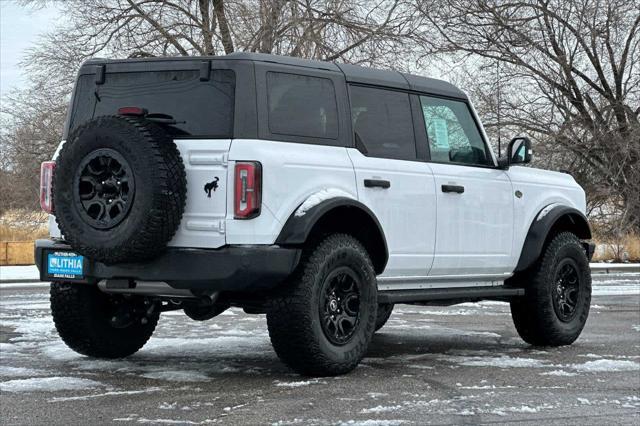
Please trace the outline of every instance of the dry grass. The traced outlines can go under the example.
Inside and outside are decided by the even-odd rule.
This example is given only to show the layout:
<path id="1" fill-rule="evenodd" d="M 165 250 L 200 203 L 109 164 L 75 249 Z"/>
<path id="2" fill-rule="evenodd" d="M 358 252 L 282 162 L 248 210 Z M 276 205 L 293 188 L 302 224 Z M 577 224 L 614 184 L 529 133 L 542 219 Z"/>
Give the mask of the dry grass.
<path id="1" fill-rule="evenodd" d="M 630 234 L 618 239 L 605 238 L 601 239 L 596 237 L 597 248 L 594 257 L 594 261 L 614 261 L 618 262 L 623 261 L 636 262 L 640 262 L 640 236 L 638 235 Z"/>
<path id="2" fill-rule="evenodd" d="M 7 212 L 0 217 L 0 242 L 15 241 L 33 241 L 40 238 L 48 238 L 47 219 L 47 215 L 42 212 L 35 212 L 19 210 L 13 210 Z M 619 239 L 600 237 L 597 234 L 594 239 L 597 245 L 593 261 L 619 261 L 640 262 L 640 235 L 629 234 Z"/>
<path id="3" fill-rule="evenodd" d="M 47 221 L 47 215 L 41 212 L 35 212 L 19 210 L 12 210 L 3 214 L 0 218 L 0 241 L 4 242 L 11 241 L 32 241 L 39 238 L 45 238 L 48 236 Z"/>

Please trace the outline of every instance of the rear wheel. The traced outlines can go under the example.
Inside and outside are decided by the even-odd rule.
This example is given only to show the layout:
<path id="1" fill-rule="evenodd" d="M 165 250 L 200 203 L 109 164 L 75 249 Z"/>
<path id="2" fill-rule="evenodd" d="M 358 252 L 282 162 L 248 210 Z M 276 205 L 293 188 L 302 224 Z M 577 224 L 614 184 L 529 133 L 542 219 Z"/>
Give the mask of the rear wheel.
<path id="1" fill-rule="evenodd" d="M 153 333 L 159 319 L 159 313 L 153 312 L 154 306 L 147 298 L 103 294 L 94 285 L 53 282 L 50 292 L 51 307 L 54 323 L 59 335 L 68 347 L 81 354 L 99 358 L 121 358 L 131 355 L 143 347 Z"/>
<path id="2" fill-rule="evenodd" d="M 571 344 L 578 338 L 586 322 L 589 312 L 591 297 L 591 276 L 587 256 L 579 240 L 574 234 L 566 232 L 556 236 L 547 247 L 540 259 L 531 270 L 517 278 L 515 284 L 525 287 L 525 296 L 511 302 L 511 311 L 513 320 L 518 333 L 527 343 L 540 346 L 558 346 Z"/>
<path id="3" fill-rule="evenodd" d="M 347 373 L 355 368 L 365 354 L 375 328 L 377 297 L 375 273 L 369 255 L 359 241 L 349 235 L 336 234 L 328 237 L 307 253 L 290 282 L 271 302 L 267 315 L 268 329 L 273 346 L 280 359 L 293 369 L 302 374 L 316 376 L 327 376 Z"/>
<path id="4" fill-rule="evenodd" d="M 395 304 L 379 304 L 378 306 L 376 322 L 375 331 L 377 331 L 383 327 L 391 316 Z"/>

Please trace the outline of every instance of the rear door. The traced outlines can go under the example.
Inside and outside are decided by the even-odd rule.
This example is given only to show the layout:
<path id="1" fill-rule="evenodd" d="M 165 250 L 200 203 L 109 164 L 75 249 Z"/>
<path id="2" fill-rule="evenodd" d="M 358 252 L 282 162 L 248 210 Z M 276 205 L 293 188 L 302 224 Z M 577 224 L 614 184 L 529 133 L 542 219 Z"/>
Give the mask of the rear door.
<path id="1" fill-rule="evenodd" d="M 466 102 L 430 96 L 419 96 L 426 128 L 437 197 L 437 224 L 435 256 L 429 276 L 464 277 L 484 277 L 490 280 L 504 278 L 510 274 L 513 232 L 514 198 L 511 183 L 505 171 L 495 168 L 493 159 L 470 109 Z"/>
<path id="2" fill-rule="evenodd" d="M 433 260 L 435 240 L 435 205 L 434 178 L 427 163 L 418 160 L 409 94 L 402 91 L 352 85 L 350 89 L 351 110 L 356 147 L 347 150 L 354 166 L 359 199 L 374 212 L 381 224 L 387 240 L 389 260 L 379 283 L 381 289 L 394 288 L 413 278 L 425 277 Z"/>
<path id="3" fill-rule="evenodd" d="M 102 71 L 95 74 L 81 74 L 78 81 L 70 124 L 70 130 L 94 117 L 117 114 L 120 107 L 137 107 L 147 110 L 146 117 L 159 123 L 172 135 L 183 160 L 187 177 L 187 200 L 180 226 L 169 245 L 190 247 L 215 248 L 226 244 L 225 229 L 227 182 L 228 171 L 227 163 L 234 127 L 234 121 L 236 76 L 234 70 L 219 66 L 223 62 L 211 61 L 162 61 L 156 62 L 141 62 L 107 63 Z M 98 76 L 104 74 L 103 80 Z"/>

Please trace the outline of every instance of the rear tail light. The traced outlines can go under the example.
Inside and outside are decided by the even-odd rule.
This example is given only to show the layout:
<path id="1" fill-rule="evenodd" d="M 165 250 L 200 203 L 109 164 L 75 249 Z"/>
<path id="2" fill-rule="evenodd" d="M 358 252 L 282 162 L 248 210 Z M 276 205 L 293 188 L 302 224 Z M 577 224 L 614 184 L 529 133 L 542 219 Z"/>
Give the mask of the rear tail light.
<path id="1" fill-rule="evenodd" d="M 40 207 L 46 212 L 50 214 L 54 213 L 53 194 L 52 190 L 53 180 L 53 176 L 56 164 L 54 161 L 49 161 L 41 163 L 40 190 Z"/>
<path id="2" fill-rule="evenodd" d="M 261 164 L 258 162 L 236 162 L 235 169 L 234 215 L 235 219 L 248 219 L 259 216 L 261 209 L 262 173 Z"/>

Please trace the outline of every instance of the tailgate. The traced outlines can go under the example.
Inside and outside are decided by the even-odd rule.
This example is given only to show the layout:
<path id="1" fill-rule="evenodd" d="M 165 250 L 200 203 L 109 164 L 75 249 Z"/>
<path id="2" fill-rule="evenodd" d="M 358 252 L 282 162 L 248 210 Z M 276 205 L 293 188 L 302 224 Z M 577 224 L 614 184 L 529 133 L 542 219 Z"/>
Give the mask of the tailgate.
<path id="1" fill-rule="evenodd" d="M 226 244 L 225 227 L 227 180 L 227 158 L 231 143 L 231 139 L 177 139 L 175 141 L 183 160 L 187 177 L 187 196 L 185 209 L 180 226 L 169 246 L 204 248 L 217 248 Z"/>

